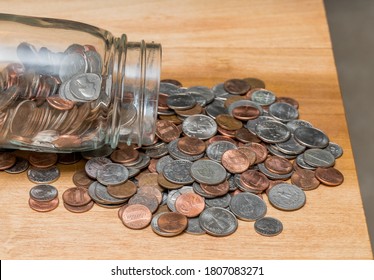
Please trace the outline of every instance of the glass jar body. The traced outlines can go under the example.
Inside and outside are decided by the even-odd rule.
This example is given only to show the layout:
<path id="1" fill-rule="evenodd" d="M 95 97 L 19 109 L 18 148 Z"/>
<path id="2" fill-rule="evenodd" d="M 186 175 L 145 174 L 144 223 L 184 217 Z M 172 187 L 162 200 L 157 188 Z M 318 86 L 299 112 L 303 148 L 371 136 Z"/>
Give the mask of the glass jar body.
<path id="1" fill-rule="evenodd" d="M 0 14 L 0 147 L 52 152 L 67 152 L 91 150 L 108 144 L 114 148 L 121 142 L 129 144 L 149 144 L 153 142 L 157 109 L 157 103 L 161 58 L 161 46 L 153 43 L 135 42 L 127 42 L 126 34 L 117 39 L 108 31 L 82 23 L 63 20 Z"/>

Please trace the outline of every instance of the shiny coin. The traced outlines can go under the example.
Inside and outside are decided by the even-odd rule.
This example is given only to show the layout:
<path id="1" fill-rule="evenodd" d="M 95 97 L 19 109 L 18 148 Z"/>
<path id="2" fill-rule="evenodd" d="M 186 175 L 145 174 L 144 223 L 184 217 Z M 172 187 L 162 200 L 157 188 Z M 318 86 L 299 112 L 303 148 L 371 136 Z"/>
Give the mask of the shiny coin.
<path id="1" fill-rule="evenodd" d="M 215 135 L 217 131 L 217 125 L 216 123 L 211 117 L 203 115 L 195 115 L 189 117 L 184 120 L 182 128 L 184 133 L 188 136 L 193 137 L 195 137 L 204 140 L 209 138 Z"/>
<path id="2" fill-rule="evenodd" d="M 316 167 L 311 166 L 305 162 L 304 157 L 304 156 L 305 155 L 301 154 L 299 155 L 298 155 L 295 161 L 297 165 L 298 166 L 304 169 L 313 170 L 317 169 L 316 168 Z"/>
<path id="3" fill-rule="evenodd" d="M 232 149 L 234 150 L 229 150 L 224 153 L 221 158 L 222 164 L 226 169 L 228 171 L 231 173 L 241 173 L 248 169 L 251 163 L 249 159 L 246 155 L 246 154 L 237 149 Z"/>
<path id="4" fill-rule="evenodd" d="M 244 192 L 233 196 L 230 202 L 230 210 L 240 219 L 247 221 L 254 221 L 261 218 L 265 216 L 267 209 L 265 202 L 260 198 L 257 195 L 246 192 Z"/>
<path id="5" fill-rule="evenodd" d="M 306 147 L 300 144 L 295 140 L 293 136 L 291 136 L 287 141 L 275 144 L 278 150 L 283 153 L 290 155 L 297 155 L 303 153 L 306 148 Z"/>
<path id="6" fill-rule="evenodd" d="M 317 168 L 316 171 L 315 175 L 317 179 L 325 185 L 330 186 L 337 186 L 343 183 L 344 179 L 344 177 L 342 173 L 338 170 L 332 167 L 328 168 Z"/>
<path id="7" fill-rule="evenodd" d="M 315 172 L 311 170 L 304 169 L 300 169 L 295 171 L 292 175 L 291 179 L 291 183 L 299 187 L 305 191 L 312 190 L 316 189 L 320 184 L 319 180 L 315 177 Z"/>
<path id="8" fill-rule="evenodd" d="M 16 161 L 14 165 L 13 166 L 9 168 L 4 170 L 6 172 L 12 174 L 17 174 L 21 173 L 25 171 L 29 168 L 29 162 L 25 159 L 18 157 L 16 157 Z"/>
<path id="9" fill-rule="evenodd" d="M 311 166 L 316 167 L 330 167 L 334 165 L 335 163 L 335 157 L 328 151 L 321 149 L 309 149 L 304 152 L 303 156 L 305 163 L 306 163 Z"/>
<path id="10" fill-rule="evenodd" d="M 204 209 L 205 207 L 205 203 L 204 198 L 203 198 L 197 194 L 191 192 L 189 193 L 185 193 L 181 195 L 176 199 L 175 204 L 176 211 L 180 213 L 189 218 L 198 216 Z"/>
<path id="11" fill-rule="evenodd" d="M 252 92 L 251 99 L 253 101 L 263 106 L 271 105 L 271 104 L 275 102 L 276 98 L 275 94 L 272 92 L 268 90 L 263 89 L 259 89 Z"/>
<path id="12" fill-rule="evenodd" d="M 178 94 L 173 94 L 168 96 L 167 99 L 167 104 L 169 108 L 173 109 L 182 110 L 189 109 L 195 106 L 196 105 L 196 101 L 192 96 L 187 93 L 176 93 Z"/>
<path id="13" fill-rule="evenodd" d="M 287 126 L 279 122 L 275 121 L 271 121 L 269 120 L 258 124 L 255 129 L 256 133 L 257 136 L 264 141 L 268 143 L 276 143 L 283 142 L 289 139 L 290 135 L 291 135 L 290 131 Z"/>
<path id="14" fill-rule="evenodd" d="M 245 121 L 251 120 L 257 118 L 260 114 L 261 113 L 259 109 L 253 106 L 245 105 L 241 105 L 243 106 L 238 106 L 234 108 L 233 107 L 232 113 L 233 117 L 240 120 Z"/>
<path id="15" fill-rule="evenodd" d="M 107 164 L 112 162 L 111 160 L 105 157 L 96 157 L 87 161 L 85 165 L 85 170 L 88 176 L 94 179 L 96 179 L 98 171 L 99 170 L 103 168 L 103 166 Z"/>
<path id="16" fill-rule="evenodd" d="M 97 179 L 101 184 L 106 185 L 115 185 L 124 183 L 128 178 L 129 173 L 126 167 L 120 164 L 114 163 L 108 163 L 104 165 L 97 172 Z"/>
<path id="17" fill-rule="evenodd" d="M 226 171 L 224 167 L 220 164 L 214 161 L 210 160 L 200 160 L 193 163 L 192 164 L 190 168 L 191 175 L 197 182 L 205 184 L 213 185 L 218 184 L 222 182 L 226 179 Z"/>
<path id="18" fill-rule="evenodd" d="M 299 115 L 298 110 L 293 106 L 287 103 L 282 103 L 284 102 L 279 103 L 277 102 L 270 105 L 269 110 L 269 114 L 277 120 L 284 122 L 289 122 L 289 121 L 297 119 Z"/>
<path id="19" fill-rule="evenodd" d="M 296 210 L 304 206 L 306 201 L 306 197 L 304 191 L 294 185 L 286 183 L 278 184 L 272 187 L 269 191 L 268 195 L 270 203 L 275 207 L 281 210 L 291 211 Z"/>
<path id="20" fill-rule="evenodd" d="M 74 187 L 68 189 L 63 193 L 62 198 L 64 202 L 65 203 L 69 205 L 74 207 L 78 207 L 86 205 L 91 202 L 91 198 L 88 193 L 88 191 L 86 188 L 78 187 Z"/>
<path id="21" fill-rule="evenodd" d="M 231 80 L 226 80 L 224 83 L 224 89 L 228 92 L 232 94 L 242 95 L 248 92 L 251 88 L 251 87 L 245 80 L 237 79 L 229 79 Z"/>
<path id="22" fill-rule="evenodd" d="M 281 222 L 277 219 L 270 217 L 263 217 L 265 218 L 258 219 L 254 224 L 255 231 L 259 234 L 265 236 L 275 236 L 281 233 L 283 229 L 283 226 Z"/>
<path id="23" fill-rule="evenodd" d="M 101 77 L 94 73 L 84 73 L 75 75 L 68 81 L 67 88 L 69 92 L 66 98 L 73 101 L 79 101 L 84 102 L 96 100 L 99 97 L 101 88 Z"/>
<path id="24" fill-rule="evenodd" d="M 146 227 L 150 224 L 152 218 L 152 214 L 150 210 L 145 206 L 140 204 L 134 204 L 127 207 L 126 207 L 122 213 L 121 218 L 123 224 L 129 228 L 134 229 L 142 229 Z"/>
<path id="25" fill-rule="evenodd" d="M 294 136 L 296 141 L 305 146 L 311 148 L 325 148 L 329 143 L 329 139 L 325 133 L 320 130 L 317 129 L 312 127 L 298 127 L 294 132 Z"/>
<path id="26" fill-rule="evenodd" d="M 188 223 L 187 217 L 179 213 L 173 212 L 165 212 L 167 213 L 162 213 L 159 217 L 158 221 L 157 221 L 159 229 L 162 231 L 170 233 L 179 233 L 183 232 L 186 228 Z"/>
<path id="27" fill-rule="evenodd" d="M 201 228 L 205 230 L 208 234 L 221 237 L 223 236 L 227 236 L 233 233 L 237 230 L 238 224 L 237 218 L 229 211 L 223 208 L 217 207 L 211 207 L 204 210 L 199 217 L 200 224 Z"/>
<path id="28" fill-rule="evenodd" d="M 38 201 L 31 198 L 29 198 L 29 204 L 30 208 L 36 211 L 41 212 L 48 212 L 53 210 L 57 208 L 59 203 L 59 201 L 58 197 L 57 197 L 50 201 Z"/>
<path id="29" fill-rule="evenodd" d="M 215 96 L 213 92 L 208 87 L 202 86 L 193 86 L 186 89 L 186 92 L 190 92 L 195 93 L 195 94 L 191 95 L 195 98 L 196 94 L 196 92 L 197 93 L 204 97 L 206 99 L 206 103 L 208 104 L 212 102 L 214 100 Z"/>
<path id="30" fill-rule="evenodd" d="M 60 173 L 59 169 L 55 166 L 53 166 L 54 167 L 40 169 L 42 168 L 31 167 L 27 172 L 27 176 L 30 181 L 37 184 L 46 184 L 51 183 L 55 181 L 60 177 Z"/>
<path id="31" fill-rule="evenodd" d="M 212 91 L 216 99 L 214 100 L 226 100 L 227 97 L 230 96 L 230 93 L 226 91 L 224 87 L 224 83 L 220 83 L 214 86 L 213 85 Z"/>
<path id="32" fill-rule="evenodd" d="M 30 197 L 31 198 L 36 201 L 47 202 L 52 200 L 56 198 L 58 194 L 58 193 L 57 189 L 54 186 L 50 185 L 44 184 L 42 185 L 37 185 L 31 188 L 29 193 Z"/>
<path id="33" fill-rule="evenodd" d="M 131 197 L 132 196 L 136 193 L 137 189 L 135 183 L 129 180 L 125 181 L 127 182 L 121 184 L 115 185 L 111 185 L 107 186 L 108 193 L 112 196 L 116 198 L 122 199 Z"/>
<path id="34" fill-rule="evenodd" d="M 16 156 L 13 154 L 5 152 L 0 152 L 0 170 L 4 170 L 12 167 L 16 162 Z"/>
<path id="35" fill-rule="evenodd" d="M 177 184 L 182 184 L 186 185 L 191 183 L 195 180 L 194 179 L 191 175 L 192 173 L 191 169 L 192 165 L 192 162 L 183 160 L 175 160 L 175 161 L 166 165 L 165 166 L 163 170 L 163 174 L 166 179 L 171 182 Z"/>

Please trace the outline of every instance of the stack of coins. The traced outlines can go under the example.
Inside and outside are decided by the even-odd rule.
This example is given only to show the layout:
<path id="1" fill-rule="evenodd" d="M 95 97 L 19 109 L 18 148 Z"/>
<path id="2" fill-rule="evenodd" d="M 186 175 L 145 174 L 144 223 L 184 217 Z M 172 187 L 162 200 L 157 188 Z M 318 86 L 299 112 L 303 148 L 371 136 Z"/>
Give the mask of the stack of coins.
<path id="1" fill-rule="evenodd" d="M 53 210 L 58 207 L 59 201 L 58 194 L 58 190 L 54 187 L 50 185 L 36 185 L 30 189 L 29 195 L 30 195 L 29 201 L 29 205 L 31 209 L 32 209 L 39 212 L 48 212 Z"/>
<path id="2" fill-rule="evenodd" d="M 93 204 L 108 208 L 119 208 L 118 217 L 127 228 L 139 230 L 150 225 L 154 232 L 162 236 L 173 236 L 186 232 L 190 234 L 209 234 L 215 236 L 226 236 L 235 232 L 240 224 L 238 220 L 252 222 L 256 232 L 266 236 L 275 236 L 282 231 L 283 225 L 278 219 L 266 216 L 268 206 L 262 198 L 265 193 L 271 206 L 284 211 L 293 211 L 302 208 L 306 202 L 306 193 L 321 186 L 337 186 L 343 183 L 343 174 L 334 167 L 337 159 L 344 153 L 338 144 L 331 142 L 327 135 L 307 121 L 299 119 L 299 103 L 290 97 L 278 97 L 272 92 L 266 89 L 263 81 L 253 78 L 227 80 L 211 88 L 200 86 L 185 88 L 178 81 L 170 79 L 161 82 L 159 98 L 155 140 L 153 144 L 139 148 L 121 143 L 113 150 L 107 146 L 91 151 L 80 153 L 86 162 L 84 170 L 76 170 L 72 182 L 77 186 L 66 191 L 63 196 L 65 208 L 73 212 L 83 212 L 91 209 Z M 0 156 L 0 167 L 9 168 L 15 161 L 11 153 L 2 152 Z M 34 165 L 45 167 L 51 165 L 34 158 L 29 161 Z M 62 161 L 73 163 L 77 156 Z"/>

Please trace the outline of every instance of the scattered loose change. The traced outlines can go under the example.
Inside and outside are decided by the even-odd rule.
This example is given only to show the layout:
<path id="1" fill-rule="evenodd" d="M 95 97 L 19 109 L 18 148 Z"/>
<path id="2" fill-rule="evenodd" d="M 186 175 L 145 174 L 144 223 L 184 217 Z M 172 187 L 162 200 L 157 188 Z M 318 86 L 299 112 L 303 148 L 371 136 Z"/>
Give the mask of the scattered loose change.
<path id="1" fill-rule="evenodd" d="M 213 236 L 228 236 L 238 229 L 238 219 L 254 223 L 255 232 L 265 236 L 276 236 L 283 230 L 283 225 L 278 219 L 266 216 L 268 206 L 262 198 L 265 192 L 272 207 L 285 211 L 296 211 L 306 204 L 306 192 L 317 188 L 322 184 L 326 186 L 338 186 L 344 181 L 343 174 L 333 166 L 343 152 L 338 144 L 331 142 L 326 134 L 306 121 L 299 119 L 298 102 L 290 97 L 278 97 L 272 92 L 266 89 L 263 81 L 253 78 L 228 80 L 211 88 L 200 86 L 185 88 L 178 81 L 170 79 L 162 81 L 160 85 L 156 138 L 153 144 L 139 148 L 121 144 L 113 151 L 108 145 L 97 150 L 71 154 L 31 153 L 27 159 L 15 156 L 13 152 L 5 150 L 0 152 L 0 170 L 10 173 L 19 173 L 27 170 L 27 175 L 30 181 L 37 184 L 30 191 L 29 205 L 34 210 L 42 212 L 51 211 L 58 206 L 58 190 L 50 184 L 60 177 L 58 164 L 74 164 L 82 158 L 86 161 L 84 170 L 77 170 L 71 179 L 75 186 L 68 189 L 62 194 L 63 206 L 72 213 L 88 212 L 95 204 L 107 208 L 119 208 L 118 215 L 124 226 L 138 231 L 150 225 L 153 231 L 159 235 L 169 237 L 185 232 L 198 235 L 207 233 Z"/>

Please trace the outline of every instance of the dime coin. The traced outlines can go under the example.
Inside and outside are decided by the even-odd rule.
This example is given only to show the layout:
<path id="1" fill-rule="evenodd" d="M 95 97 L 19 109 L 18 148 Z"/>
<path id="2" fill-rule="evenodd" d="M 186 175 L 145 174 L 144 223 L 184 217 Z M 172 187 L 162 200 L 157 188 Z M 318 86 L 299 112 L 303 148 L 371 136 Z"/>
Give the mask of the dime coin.
<path id="1" fill-rule="evenodd" d="M 254 221 L 261 218 L 265 216 L 267 209 L 265 202 L 260 198 L 257 195 L 245 192 L 232 196 L 230 203 L 230 210 L 240 219 L 247 221 Z"/>
<path id="2" fill-rule="evenodd" d="M 268 194 L 270 203 L 275 207 L 281 210 L 291 211 L 296 210 L 304 206 L 306 201 L 306 197 L 304 191 L 296 186 L 291 184 L 285 183 L 281 183 L 283 184 L 278 184 L 274 186 L 270 189 Z"/>
<path id="3" fill-rule="evenodd" d="M 283 226 L 281 222 L 277 219 L 270 217 L 264 217 L 262 218 L 257 220 L 254 224 L 255 231 L 259 234 L 265 236 L 275 236 L 281 233 L 283 229 Z"/>
<path id="4" fill-rule="evenodd" d="M 44 184 L 42 185 L 37 185 L 31 188 L 29 194 L 31 199 L 41 202 L 47 202 L 52 200 L 56 198 L 58 194 L 58 192 L 56 188 L 55 187 L 51 185 Z"/>
<path id="5" fill-rule="evenodd" d="M 150 224 L 152 218 L 152 214 L 150 210 L 145 206 L 140 204 L 132 204 L 134 205 L 130 205 L 123 210 L 121 217 L 123 224 L 129 228 L 134 229 L 142 229 L 146 227 Z"/>
<path id="6" fill-rule="evenodd" d="M 275 102 L 276 98 L 275 94 L 272 92 L 268 90 L 263 89 L 259 89 L 252 92 L 251 99 L 253 101 L 263 106 L 271 105 L 271 104 Z"/>
<path id="7" fill-rule="evenodd" d="M 332 167 L 328 168 L 320 168 L 320 167 L 316 169 L 316 173 L 315 174 L 316 178 L 325 185 L 330 186 L 337 186 L 343 183 L 344 179 L 344 177 L 342 173 L 338 170 Z"/>
<path id="8" fill-rule="evenodd" d="M 211 207 L 206 209 L 200 214 L 199 219 L 201 228 L 205 230 L 208 234 L 220 237 L 227 236 L 233 233 L 237 230 L 238 224 L 237 218 L 229 211 L 223 208 L 217 207 Z"/>
<path id="9" fill-rule="evenodd" d="M 226 171 L 224 167 L 220 164 L 214 161 L 210 160 L 200 160 L 195 162 L 191 164 L 190 171 L 191 175 L 197 182 L 205 184 L 214 185 L 218 184 L 222 182 L 226 179 Z"/>

